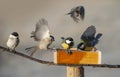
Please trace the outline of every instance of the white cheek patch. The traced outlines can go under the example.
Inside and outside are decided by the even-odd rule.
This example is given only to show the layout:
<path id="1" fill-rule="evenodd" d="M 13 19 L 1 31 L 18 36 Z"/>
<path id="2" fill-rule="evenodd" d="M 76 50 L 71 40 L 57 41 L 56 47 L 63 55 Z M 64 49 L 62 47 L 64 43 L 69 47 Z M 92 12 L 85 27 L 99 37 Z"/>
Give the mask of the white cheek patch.
<path id="1" fill-rule="evenodd" d="M 9 38 L 18 38 L 12 35 L 10 35 Z"/>
<path id="2" fill-rule="evenodd" d="M 70 40 L 66 40 L 66 43 L 70 44 L 72 42 Z"/>

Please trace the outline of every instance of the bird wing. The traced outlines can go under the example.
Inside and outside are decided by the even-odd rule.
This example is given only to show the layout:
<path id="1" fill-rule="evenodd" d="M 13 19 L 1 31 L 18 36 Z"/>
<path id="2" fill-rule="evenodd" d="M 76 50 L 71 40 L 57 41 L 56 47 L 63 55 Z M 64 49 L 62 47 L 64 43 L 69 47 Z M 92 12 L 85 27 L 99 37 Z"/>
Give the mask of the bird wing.
<path id="1" fill-rule="evenodd" d="M 72 15 L 71 13 L 71 16 L 75 22 L 79 22 L 79 19 L 77 17 L 75 12 L 74 11 Z"/>
<path id="2" fill-rule="evenodd" d="M 84 32 L 81 37 L 81 39 L 85 42 L 91 41 L 94 40 L 95 36 L 96 30 L 95 26 L 89 26 Z"/>
<path id="3" fill-rule="evenodd" d="M 17 47 L 20 41 L 19 38 L 17 38 L 15 47 Z"/>
<path id="4" fill-rule="evenodd" d="M 99 40 L 102 35 L 102 33 L 98 33 L 95 38 L 93 42 L 93 46 L 94 46 L 99 43 Z"/>
<path id="5" fill-rule="evenodd" d="M 35 41 L 41 41 L 43 39 L 51 37 L 50 36 L 48 24 L 47 20 L 46 20 L 43 18 L 39 20 L 36 24 L 36 28 L 34 33 L 34 37 Z"/>
<path id="6" fill-rule="evenodd" d="M 79 6 L 72 8 L 70 13 L 72 18 L 73 18 L 73 20 L 77 22 L 81 19 L 84 20 L 85 12 L 85 10 L 83 6 Z M 80 19 L 76 17 L 78 17 L 79 15 Z"/>
<path id="7" fill-rule="evenodd" d="M 80 15 L 80 17 L 83 21 L 85 14 L 85 10 L 83 6 L 78 6 L 77 8 L 76 6 L 76 11 L 78 11 Z"/>

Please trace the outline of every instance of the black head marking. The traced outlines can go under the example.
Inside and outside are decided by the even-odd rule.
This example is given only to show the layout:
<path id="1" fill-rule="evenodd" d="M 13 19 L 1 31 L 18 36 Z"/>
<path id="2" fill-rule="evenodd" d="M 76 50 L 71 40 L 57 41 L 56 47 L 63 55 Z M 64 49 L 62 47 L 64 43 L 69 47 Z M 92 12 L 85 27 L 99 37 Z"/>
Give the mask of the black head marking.
<path id="1" fill-rule="evenodd" d="M 65 40 L 74 41 L 72 37 L 67 37 L 69 38 L 65 38 L 67 39 Z"/>
<path id="2" fill-rule="evenodd" d="M 20 36 L 19 35 L 17 32 L 13 32 L 12 35 L 16 36 Z"/>
<path id="3" fill-rule="evenodd" d="M 50 35 L 51 39 L 51 41 L 55 41 L 55 40 L 54 36 Z"/>

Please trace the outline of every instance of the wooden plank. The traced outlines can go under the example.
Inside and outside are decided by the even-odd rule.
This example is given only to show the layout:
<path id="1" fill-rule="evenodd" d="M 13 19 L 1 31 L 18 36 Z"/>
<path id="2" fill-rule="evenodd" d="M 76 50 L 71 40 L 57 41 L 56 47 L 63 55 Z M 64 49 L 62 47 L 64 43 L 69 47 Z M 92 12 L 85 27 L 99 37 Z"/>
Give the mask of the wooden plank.
<path id="1" fill-rule="evenodd" d="M 73 51 L 72 55 L 71 55 L 66 52 L 67 51 L 63 49 L 59 49 L 55 52 L 54 53 L 54 63 L 61 64 L 101 64 L 101 52 L 99 51 L 93 52 L 92 50 L 91 52 L 85 51 L 71 50 Z"/>

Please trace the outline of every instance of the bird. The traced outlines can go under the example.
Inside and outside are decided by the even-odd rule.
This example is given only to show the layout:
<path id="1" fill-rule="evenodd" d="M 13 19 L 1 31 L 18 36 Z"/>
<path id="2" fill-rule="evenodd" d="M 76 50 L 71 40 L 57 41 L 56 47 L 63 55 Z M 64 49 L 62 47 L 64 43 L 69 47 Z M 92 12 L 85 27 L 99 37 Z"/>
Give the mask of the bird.
<path id="1" fill-rule="evenodd" d="M 54 36 L 50 34 L 50 31 L 48 25 L 48 21 L 46 19 L 43 18 L 39 19 L 39 20 L 36 24 L 36 26 L 35 31 L 33 31 L 31 32 L 31 36 L 29 36 L 35 40 L 35 41 L 39 43 L 39 45 L 37 47 L 41 50 L 46 50 L 51 49 L 48 47 L 52 44 L 53 40 L 54 42 L 55 40 Z M 31 48 L 26 48 L 26 50 L 32 48 L 34 47 L 29 47 Z"/>
<path id="2" fill-rule="evenodd" d="M 7 46 L 10 51 L 14 51 L 15 53 L 15 49 L 18 45 L 20 41 L 19 36 L 20 35 L 16 32 L 12 32 L 9 36 L 7 43 Z"/>
<path id="3" fill-rule="evenodd" d="M 70 12 L 66 14 L 68 15 L 72 16 L 71 17 L 75 22 L 79 22 L 81 20 L 79 19 L 84 20 L 85 14 L 85 10 L 84 6 L 75 6 L 77 7 L 72 8 Z"/>
<path id="4" fill-rule="evenodd" d="M 96 36 L 96 30 L 95 26 L 92 25 L 88 27 L 83 33 L 81 37 L 80 37 L 82 41 L 77 45 L 77 49 L 85 50 L 88 51 L 92 49 L 90 48 L 95 48 L 96 50 L 95 45 L 97 45 L 99 42 L 99 40 L 102 35 L 102 33 L 98 33 Z"/>
<path id="5" fill-rule="evenodd" d="M 70 50 L 74 45 L 74 41 L 72 37 L 66 37 L 68 38 L 61 37 L 62 41 L 61 46 L 65 49 L 66 49 L 68 54 L 72 54 L 72 51 Z"/>

